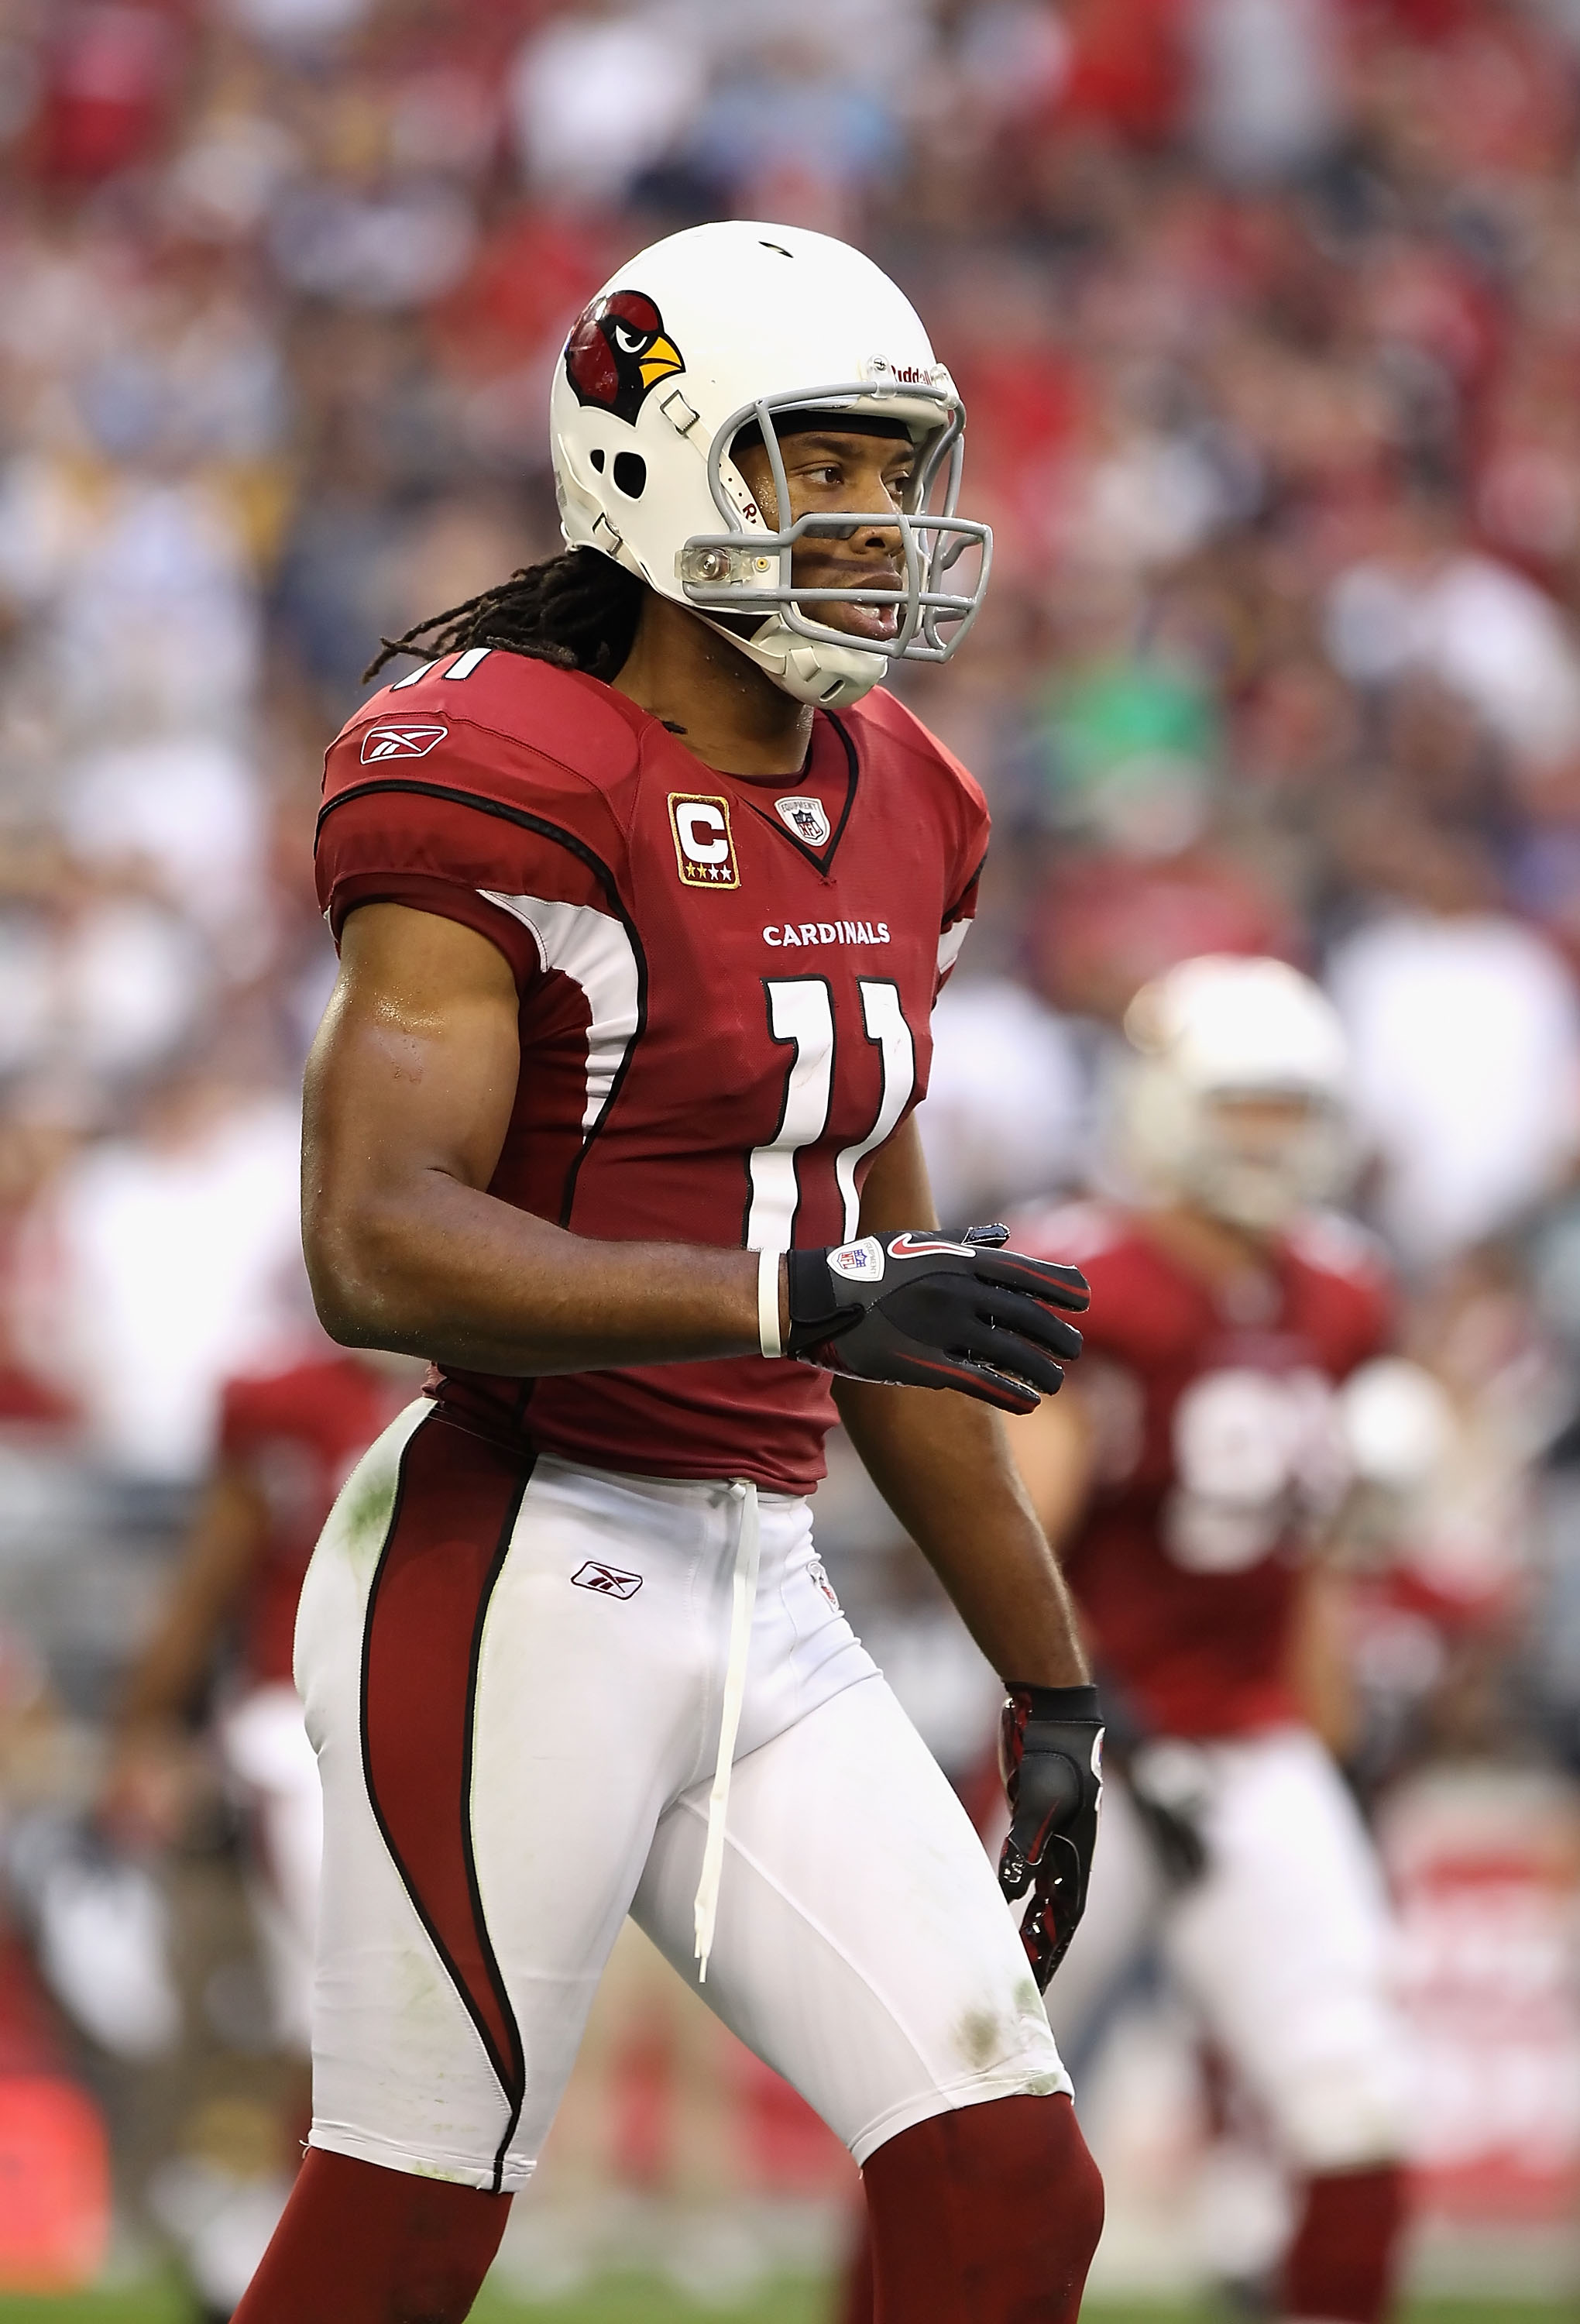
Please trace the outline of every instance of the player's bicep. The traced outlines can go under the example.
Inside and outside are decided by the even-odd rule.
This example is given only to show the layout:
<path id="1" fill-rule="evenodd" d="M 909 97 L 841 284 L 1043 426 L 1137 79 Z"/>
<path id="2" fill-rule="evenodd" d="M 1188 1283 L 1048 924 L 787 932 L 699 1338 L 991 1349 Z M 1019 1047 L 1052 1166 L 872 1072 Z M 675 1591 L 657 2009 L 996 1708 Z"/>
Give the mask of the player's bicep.
<path id="1" fill-rule="evenodd" d="M 517 991 L 510 965 L 486 936 L 457 922 L 394 904 L 372 904 L 354 912 L 344 928 L 339 977 L 308 1062 L 304 1089 L 304 1225 L 310 1238 L 317 1219 L 425 1173 L 436 1171 L 473 1187 L 487 1186 L 496 1167 L 514 1104 L 519 1065 Z"/>

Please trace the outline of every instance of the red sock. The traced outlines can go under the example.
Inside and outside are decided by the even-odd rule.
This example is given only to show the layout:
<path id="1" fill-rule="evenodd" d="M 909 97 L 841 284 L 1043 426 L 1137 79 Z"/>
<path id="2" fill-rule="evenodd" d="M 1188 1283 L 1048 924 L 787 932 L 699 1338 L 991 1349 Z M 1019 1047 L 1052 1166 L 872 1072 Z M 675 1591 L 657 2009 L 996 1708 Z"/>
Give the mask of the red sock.
<path id="1" fill-rule="evenodd" d="M 274 2235 L 232 2324 L 463 2324 L 502 2236 L 511 2199 L 447 2182 L 422 2178 L 313 2147 L 308 2152 Z"/>
<path id="2" fill-rule="evenodd" d="M 1067 2097 L 1015 2096 L 935 2116 L 898 2134 L 872 2154 L 863 2172 L 870 2227 L 872 2302 L 864 2314 L 859 2305 L 861 2259 L 849 2286 L 846 2324 L 1075 2324 L 1086 2274 L 1102 2227 L 1103 2188 Z"/>
<path id="3" fill-rule="evenodd" d="M 1393 2290 L 1398 2241 L 1405 2209 L 1405 2174 L 1397 2164 L 1317 2175 L 1307 2182 L 1303 2211 L 1283 2265 L 1282 2310 L 1291 2319 L 1327 2320 L 1327 2324 L 1380 2324 L 1388 2309 Z"/>

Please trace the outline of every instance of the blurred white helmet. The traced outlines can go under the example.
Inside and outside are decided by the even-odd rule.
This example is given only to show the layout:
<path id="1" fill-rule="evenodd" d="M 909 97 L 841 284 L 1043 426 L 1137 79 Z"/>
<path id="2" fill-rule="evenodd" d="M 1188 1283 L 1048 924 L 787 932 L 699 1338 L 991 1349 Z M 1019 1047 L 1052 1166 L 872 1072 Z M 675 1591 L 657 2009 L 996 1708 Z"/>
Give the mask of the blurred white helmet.
<path id="1" fill-rule="evenodd" d="M 622 266 L 576 321 L 555 372 L 550 414 L 552 453 L 565 540 L 603 551 L 662 595 L 703 613 L 757 616 L 749 632 L 714 625 L 795 697 L 835 709 L 861 697 L 894 659 L 947 660 L 976 617 L 991 561 L 988 527 L 956 516 L 965 413 L 958 393 L 908 300 L 868 258 L 838 240 L 804 229 L 728 220 L 669 235 Z M 773 417 L 823 410 L 896 423 L 909 433 L 918 456 L 902 512 L 848 512 L 770 527 L 730 454 L 739 431 L 754 425 L 768 456 L 781 515 L 790 503 Z M 898 526 L 905 557 L 901 588 L 792 588 L 791 558 L 797 540 L 868 525 Z M 859 641 L 816 617 L 829 601 L 897 607 L 896 636 Z M 963 551 L 972 552 L 969 577 L 951 582 L 951 569 Z"/>
<path id="2" fill-rule="evenodd" d="M 1119 1091 L 1117 1117 L 1124 1162 L 1152 1196 L 1187 1201 L 1236 1225 L 1258 1232 L 1276 1231 L 1303 1208 L 1334 1197 L 1348 1176 L 1352 1151 L 1346 1114 L 1346 1043 L 1337 1012 L 1315 983 L 1281 960 L 1207 954 L 1183 963 L 1141 990 L 1127 1010 L 1124 1027 L 1134 1051 Z M 1289 1119 L 1261 1121 L 1236 1109 L 1234 1101 L 1291 1101 Z"/>

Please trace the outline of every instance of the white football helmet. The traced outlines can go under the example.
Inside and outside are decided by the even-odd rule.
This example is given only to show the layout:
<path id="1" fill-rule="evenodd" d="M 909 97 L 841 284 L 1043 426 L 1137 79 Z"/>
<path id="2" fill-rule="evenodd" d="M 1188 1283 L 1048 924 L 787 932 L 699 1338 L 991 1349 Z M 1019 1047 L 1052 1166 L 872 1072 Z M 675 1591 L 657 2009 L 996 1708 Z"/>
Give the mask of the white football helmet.
<path id="1" fill-rule="evenodd" d="M 833 238 L 799 228 L 730 220 L 694 227 L 663 239 L 623 265 L 576 321 L 556 368 L 550 410 L 552 453 L 565 540 L 602 550 L 659 593 L 702 613 L 758 616 L 749 633 L 714 625 L 795 697 L 835 709 L 861 697 L 894 659 L 947 660 L 974 621 L 988 574 L 990 530 L 956 514 L 965 413 L 959 395 L 908 300 L 867 256 Z M 781 515 L 790 503 L 773 416 L 823 410 L 896 422 L 910 433 L 918 457 L 903 511 L 808 517 L 771 528 L 730 455 L 738 434 L 753 423 L 769 458 Z M 800 538 L 879 524 L 900 530 L 905 581 L 900 588 L 793 588 L 792 555 Z M 857 640 L 816 617 L 821 603 L 897 606 L 897 633 L 890 640 Z M 969 577 L 949 577 L 966 550 L 974 557 Z"/>
<path id="2" fill-rule="evenodd" d="M 1338 1016 L 1320 989 L 1296 970 L 1276 959 L 1208 954 L 1184 962 L 1138 992 L 1124 1021 L 1133 1053 L 1118 1091 L 1117 1120 L 1124 1162 L 1150 1195 L 1191 1202 L 1210 1213 L 1254 1232 L 1275 1232 L 1303 1208 L 1330 1199 L 1343 1188 L 1353 1160 L 1346 1111 L 1347 1046 Z M 1288 1125 L 1248 1133 L 1222 1102 L 1237 1099 L 1297 1100 L 1301 1113 Z"/>

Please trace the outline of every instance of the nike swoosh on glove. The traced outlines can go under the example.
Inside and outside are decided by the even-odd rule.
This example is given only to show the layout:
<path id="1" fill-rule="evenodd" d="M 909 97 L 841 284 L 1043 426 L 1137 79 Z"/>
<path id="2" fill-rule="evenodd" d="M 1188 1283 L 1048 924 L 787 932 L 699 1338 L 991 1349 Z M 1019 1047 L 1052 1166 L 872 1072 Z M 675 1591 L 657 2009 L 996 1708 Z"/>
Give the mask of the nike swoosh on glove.
<path id="1" fill-rule="evenodd" d="M 1000 1766 L 1013 1820 L 997 1868 L 1000 1886 L 1013 1904 L 1032 1894 L 1019 1930 L 1039 1990 L 1044 1992 L 1074 1934 L 1085 1908 L 1101 1806 L 1103 1726 L 1096 1685 L 1043 1688 L 1009 1683 L 1000 1723 Z"/>
<path id="2" fill-rule="evenodd" d="M 1007 1412 L 1024 1415 L 1061 1386 L 1064 1366 L 1080 1354 L 1081 1335 L 1054 1310 L 1084 1311 L 1090 1291 L 1079 1269 L 1006 1250 L 1007 1228 L 995 1225 L 971 1229 L 958 1241 L 934 1231 L 908 1231 L 831 1248 L 791 1250 L 786 1256 L 790 1323 L 784 1351 L 833 1372 L 892 1384 L 956 1389 Z"/>

